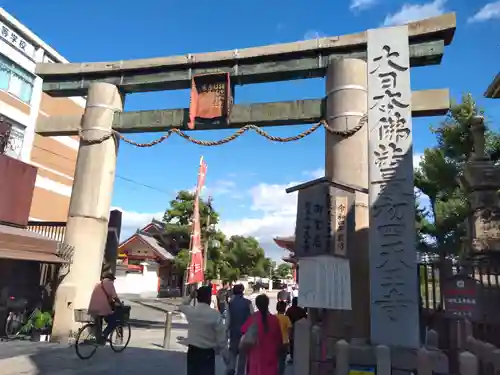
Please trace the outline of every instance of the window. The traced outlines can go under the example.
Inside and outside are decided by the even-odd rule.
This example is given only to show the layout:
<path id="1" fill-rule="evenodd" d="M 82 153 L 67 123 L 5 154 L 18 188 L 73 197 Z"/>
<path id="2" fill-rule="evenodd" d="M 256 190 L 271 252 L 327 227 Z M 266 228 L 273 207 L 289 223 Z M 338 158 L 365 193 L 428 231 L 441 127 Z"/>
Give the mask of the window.
<path id="1" fill-rule="evenodd" d="M 4 154 L 6 150 L 8 147 L 9 138 L 11 130 L 11 125 L 1 119 L 0 120 L 0 154 Z"/>
<path id="2" fill-rule="evenodd" d="M 0 89 L 1 89 L 17 97 L 24 102 L 29 104 L 31 100 L 35 76 L 31 74 L 10 60 L 3 56 L 0 56 Z"/>
<path id="3" fill-rule="evenodd" d="M 21 156 L 24 139 L 24 127 L 11 122 L 0 116 L 0 154 L 7 155 L 13 158 L 19 159 Z"/>

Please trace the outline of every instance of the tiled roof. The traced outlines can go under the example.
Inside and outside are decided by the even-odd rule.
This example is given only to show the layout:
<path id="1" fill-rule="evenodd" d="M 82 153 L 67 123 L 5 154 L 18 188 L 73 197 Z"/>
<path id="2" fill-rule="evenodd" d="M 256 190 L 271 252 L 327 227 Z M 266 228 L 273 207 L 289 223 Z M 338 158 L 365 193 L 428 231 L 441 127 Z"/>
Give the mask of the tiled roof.
<path id="1" fill-rule="evenodd" d="M 162 247 L 154 237 L 145 235 L 145 234 L 140 233 L 135 234 L 142 240 L 152 247 L 151 248 L 158 254 L 158 256 L 163 260 L 170 260 L 174 258 L 174 256 Z"/>
<path id="2" fill-rule="evenodd" d="M 496 75 L 496 76 L 492 83 L 489 86 L 484 95 L 487 98 L 500 98 L 500 73 Z"/>

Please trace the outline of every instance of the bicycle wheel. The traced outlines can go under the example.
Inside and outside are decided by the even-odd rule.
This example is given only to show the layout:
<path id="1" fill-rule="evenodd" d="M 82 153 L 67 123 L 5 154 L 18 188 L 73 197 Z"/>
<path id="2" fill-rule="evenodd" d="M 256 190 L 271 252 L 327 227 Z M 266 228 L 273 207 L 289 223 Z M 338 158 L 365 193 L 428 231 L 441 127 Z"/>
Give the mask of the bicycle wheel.
<path id="1" fill-rule="evenodd" d="M 111 332 L 109 341 L 111 349 L 115 352 L 119 353 L 125 350 L 129 343 L 131 336 L 131 327 L 129 323 L 121 323 Z"/>
<path id="2" fill-rule="evenodd" d="M 75 350 L 77 355 L 80 359 L 85 360 L 90 358 L 94 355 L 98 348 L 99 344 L 95 335 L 95 323 L 88 323 L 83 326 L 79 331 L 75 343 Z"/>

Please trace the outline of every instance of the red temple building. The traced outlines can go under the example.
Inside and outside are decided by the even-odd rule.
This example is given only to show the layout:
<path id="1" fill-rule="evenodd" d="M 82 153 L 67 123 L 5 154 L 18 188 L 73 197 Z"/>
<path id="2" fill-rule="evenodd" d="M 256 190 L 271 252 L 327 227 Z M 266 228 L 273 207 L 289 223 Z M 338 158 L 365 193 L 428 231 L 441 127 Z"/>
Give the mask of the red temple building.
<path id="1" fill-rule="evenodd" d="M 298 272 L 297 274 L 298 267 L 298 263 L 294 253 L 295 241 L 295 236 L 290 236 L 288 237 L 275 237 L 274 240 L 277 246 L 286 250 L 288 254 L 283 255 L 282 260 L 292 265 L 293 278 L 296 283 L 298 282 Z"/>
<path id="2" fill-rule="evenodd" d="M 163 223 L 156 221 L 152 221 L 121 243 L 118 248 L 118 258 L 119 268 L 126 274 L 142 274 L 146 275 L 146 269 L 150 275 L 147 282 L 148 289 L 151 289 L 151 285 L 152 273 L 156 272 L 157 278 L 157 295 L 168 294 L 170 290 L 179 289 L 182 285 L 182 274 L 177 271 L 173 263 L 173 259 L 179 250 L 173 241 L 171 236 L 165 233 Z M 134 289 L 130 285 L 127 289 Z M 148 293 L 153 293 L 153 291 L 148 290 Z"/>

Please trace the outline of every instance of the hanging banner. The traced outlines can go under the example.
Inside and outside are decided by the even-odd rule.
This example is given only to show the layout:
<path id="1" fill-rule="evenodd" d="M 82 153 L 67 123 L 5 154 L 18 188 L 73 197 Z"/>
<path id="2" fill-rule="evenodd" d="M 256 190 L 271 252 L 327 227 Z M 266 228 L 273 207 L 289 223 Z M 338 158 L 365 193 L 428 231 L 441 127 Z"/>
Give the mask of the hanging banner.
<path id="1" fill-rule="evenodd" d="M 196 190 L 195 197 L 193 217 L 193 231 L 191 239 L 190 259 L 189 272 L 187 283 L 192 284 L 198 283 L 204 281 L 203 262 L 203 256 L 201 238 L 201 231 L 199 203 L 199 198 L 205 182 L 207 169 L 207 165 L 201 156 Z"/>
<path id="2" fill-rule="evenodd" d="M 189 114 L 189 118 L 188 129 L 195 129 L 195 121 L 205 121 L 227 123 L 228 119 L 233 103 L 233 97 L 229 73 L 215 73 L 217 74 L 196 75 L 192 79 Z"/>

